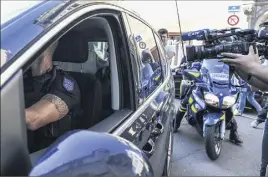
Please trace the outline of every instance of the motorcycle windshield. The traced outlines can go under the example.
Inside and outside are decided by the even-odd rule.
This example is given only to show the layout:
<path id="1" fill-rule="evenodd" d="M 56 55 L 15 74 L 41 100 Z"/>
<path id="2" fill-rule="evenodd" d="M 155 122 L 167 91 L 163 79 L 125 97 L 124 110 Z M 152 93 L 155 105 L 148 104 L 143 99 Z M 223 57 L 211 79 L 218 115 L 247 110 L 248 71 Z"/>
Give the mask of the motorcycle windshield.
<path id="1" fill-rule="evenodd" d="M 209 77 L 210 83 L 212 87 L 213 92 L 216 94 L 220 93 L 224 95 L 230 95 L 230 91 L 231 92 L 235 91 L 232 89 L 234 89 L 230 83 L 230 78 L 229 65 L 225 64 L 217 59 L 205 59 L 207 60 L 203 60 L 202 67 L 201 71 L 205 71 L 206 75 Z"/>
<path id="2" fill-rule="evenodd" d="M 219 62 L 219 60 L 217 59 L 211 59 L 207 60 L 203 60 L 202 67 L 203 69 L 207 70 L 208 75 L 209 74 L 211 81 L 213 81 L 219 84 L 228 84 L 229 82 L 229 65 L 222 63 L 224 62 Z"/>

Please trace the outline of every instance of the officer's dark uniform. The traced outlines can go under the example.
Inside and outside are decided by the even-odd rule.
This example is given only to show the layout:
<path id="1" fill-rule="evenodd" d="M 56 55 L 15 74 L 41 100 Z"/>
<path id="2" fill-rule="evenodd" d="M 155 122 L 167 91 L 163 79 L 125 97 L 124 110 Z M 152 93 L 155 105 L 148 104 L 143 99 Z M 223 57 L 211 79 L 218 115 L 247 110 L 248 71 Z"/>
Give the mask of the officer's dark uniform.
<path id="1" fill-rule="evenodd" d="M 54 66 L 50 71 L 40 76 L 32 77 L 26 76 L 24 84 L 25 92 L 25 107 L 28 108 L 39 101 L 44 95 L 50 94 L 54 95 L 62 99 L 66 104 L 68 106 L 69 112 L 66 116 L 59 120 L 43 127 L 42 127 L 35 131 L 28 131 L 28 144 L 30 152 L 33 152 L 46 147 L 52 143 L 56 139 L 61 135 L 72 128 L 76 127 L 78 120 L 74 120 L 70 118 L 76 117 L 81 114 L 80 105 L 80 90 L 78 85 L 76 81 L 69 75 L 65 72 L 61 70 L 56 69 Z M 31 74 L 30 70 L 28 74 Z"/>

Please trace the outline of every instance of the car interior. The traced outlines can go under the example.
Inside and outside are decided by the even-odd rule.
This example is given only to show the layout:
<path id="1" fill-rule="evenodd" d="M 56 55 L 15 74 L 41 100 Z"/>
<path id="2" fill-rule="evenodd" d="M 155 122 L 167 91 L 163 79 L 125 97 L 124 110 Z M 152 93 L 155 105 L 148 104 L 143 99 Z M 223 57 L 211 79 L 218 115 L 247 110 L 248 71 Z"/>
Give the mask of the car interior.
<path id="1" fill-rule="evenodd" d="M 83 21 L 77 25 L 61 37 L 58 41 L 58 45 L 53 56 L 53 65 L 66 72 L 75 79 L 80 89 L 81 95 L 81 106 L 82 112 L 72 119 L 80 120 L 80 124 L 74 124 L 78 127 L 72 127 L 72 129 L 88 129 L 111 115 L 117 110 L 119 110 L 119 85 L 115 49 L 112 30 L 107 20 L 102 17 L 94 17 Z M 44 149 L 41 149 L 36 152 L 30 152 L 32 163 L 37 161 L 44 151 Z M 28 71 L 30 67 L 24 71 L 24 75 L 30 75 Z M 28 148 L 32 144 L 28 142 Z"/>

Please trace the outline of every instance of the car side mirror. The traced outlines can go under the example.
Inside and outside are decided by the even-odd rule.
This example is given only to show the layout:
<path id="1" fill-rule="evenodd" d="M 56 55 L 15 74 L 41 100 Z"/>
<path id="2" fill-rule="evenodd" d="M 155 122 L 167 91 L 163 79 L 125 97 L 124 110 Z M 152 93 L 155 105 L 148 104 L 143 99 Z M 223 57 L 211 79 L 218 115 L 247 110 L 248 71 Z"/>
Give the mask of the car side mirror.
<path id="1" fill-rule="evenodd" d="M 153 171 L 148 159 L 144 152 L 143 152 L 132 143 L 120 137 L 111 135 L 112 134 L 94 132 L 86 130 L 75 130 L 66 133 L 58 139 L 55 143 L 50 146 L 36 164 L 35 163 L 29 175 L 30 176 L 80 176 L 113 176 L 153 176 Z"/>

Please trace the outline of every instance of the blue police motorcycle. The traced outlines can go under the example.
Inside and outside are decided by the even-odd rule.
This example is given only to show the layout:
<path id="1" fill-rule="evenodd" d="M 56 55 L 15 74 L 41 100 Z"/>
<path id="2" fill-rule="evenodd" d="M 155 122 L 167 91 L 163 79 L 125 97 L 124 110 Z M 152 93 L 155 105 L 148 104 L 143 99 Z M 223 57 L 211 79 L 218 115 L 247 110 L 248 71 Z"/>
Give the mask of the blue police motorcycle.
<path id="1" fill-rule="evenodd" d="M 229 124 L 232 120 L 234 115 L 238 113 L 236 104 L 239 90 L 235 83 L 237 80 L 235 76 L 231 74 L 229 66 L 221 62 L 217 59 L 205 59 L 200 62 L 193 62 L 191 66 L 183 69 L 182 74 L 183 79 L 181 82 L 181 94 L 182 102 L 186 103 L 185 117 L 189 124 L 193 126 L 202 137 L 204 137 L 207 156 L 212 160 L 216 160 L 220 155 L 222 148 L 222 142 L 224 139 L 225 131 L 229 129 Z"/>

